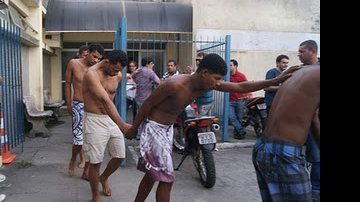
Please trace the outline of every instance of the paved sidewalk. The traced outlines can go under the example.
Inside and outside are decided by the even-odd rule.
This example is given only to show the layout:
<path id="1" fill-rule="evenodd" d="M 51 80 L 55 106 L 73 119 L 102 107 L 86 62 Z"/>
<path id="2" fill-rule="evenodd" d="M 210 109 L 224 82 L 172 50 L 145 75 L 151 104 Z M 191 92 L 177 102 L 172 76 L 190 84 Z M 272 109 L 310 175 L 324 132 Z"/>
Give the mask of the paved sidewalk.
<path id="1" fill-rule="evenodd" d="M 36 138 L 27 138 L 23 145 L 20 145 L 11 152 L 17 156 L 16 161 L 9 165 L 4 166 L 0 168 L 0 172 L 7 176 L 6 181 L 1 184 L 0 193 L 7 194 L 6 202 L 49 202 L 80 201 L 78 202 L 90 201 L 91 197 L 91 193 L 89 183 L 81 179 L 82 169 L 77 169 L 74 177 L 67 176 L 67 168 L 70 156 L 72 141 L 70 116 L 65 116 L 58 119 L 63 123 L 49 127 L 52 134 L 49 138 L 36 137 Z M 259 201 L 259 194 L 256 185 L 256 178 L 251 163 L 251 151 L 249 148 L 243 151 L 245 156 L 232 165 L 240 167 L 245 171 L 232 175 L 232 180 L 226 183 L 226 178 L 231 177 L 225 175 L 225 181 L 219 179 L 216 186 L 211 190 L 204 189 L 197 180 L 197 173 L 193 172 L 193 167 L 190 160 L 184 164 L 184 170 L 190 169 L 189 172 L 180 172 L 176 173 L 179 180 L 175 183 L 172 196 L 178 201 L 189 200 L 180 196 L 184 195 L 182 186 L 186 186 L 187 193 L 191 194 L 192 190 L 200 190 L 202 194 L 200 198 L 213 197 L 204 193 L 207 191 L 217 190 L 223 193 L 216 193 L 223 198 L 222 194 L 228 194 L 228 190 L 224 190 L 224 186 L 229 185 L 230 190 L 238 186 L 248 194 L 244 195 L 240 194 L 234 198 L 241 201 Z M 126 166 L 122 167 L 111 176 L 110 181 L 113 190 L 112 197 L 106 197 L 102 196 L 104 202 L 121 201 L 128 202 L 133 201 L 137 191 L 137 187 L 143 175 L 142 173 L 136 170 L 136 164 L 133 158 L 136 154 L 130 152 L 129 148 L 135 148 L 138 144 L 138 140 L 126 140 L 128 147 L 127 152 Z M 242 140 L 235 140 L 230 138 L 231 143 L 219 144 L 219 148 L 240 147 L 251 147 L 255 140 L 250 135 L 248 139 Z M 226 162 L 219 165 L 220 170 L 228 169 L 227 162 L 231 163 L 234 157 L 225 156 L 219 151 L 214 157 L 225 158 Z M 106 155 L 101 170 L 103 170 L 110 158 Z M 152 202 L 155 198 L 153 190 L 147 201 Z M 174 162 L 178 161 L 180 157 L 177 154 L 174 158 Z M 208 199 L 197 200 L 198 201 L 213 201 Z M 233 181 L 241 178 L 240 182 Z M 223 174 L 219 173 L 218 179 Z"/>

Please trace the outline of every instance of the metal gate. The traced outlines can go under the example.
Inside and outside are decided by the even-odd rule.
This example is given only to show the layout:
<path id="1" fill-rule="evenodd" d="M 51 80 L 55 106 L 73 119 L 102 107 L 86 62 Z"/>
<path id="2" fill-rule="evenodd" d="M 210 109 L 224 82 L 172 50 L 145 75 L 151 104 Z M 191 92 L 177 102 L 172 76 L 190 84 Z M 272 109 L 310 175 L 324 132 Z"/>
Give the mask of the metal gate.
<path id="1" fill-rule="evenodd" d="M 166 71 L 167 60 L 174 59 L 178 64 L 178 69 L 180 72 L 184 72 L 187 66 L 190 65 L 195 66 L 195 56 L 197 52 L 203 52 L 207 54 L 211 53 L 215 53 L 221 56 L 227 62 L 228 72 L 225 77 L 225 81 L 229 81 L 230 75 L 230 45 L 231 37 L 228 35 L 222 38 L 205 39 L 201 38 L 193 37 L 192 33 L 144 33 L 126 32 L 127 23 L 124 17 L 119 24 L 116 34 L 115 48 L 127 51 L 128 57 L 140 64 L 141 58 L 145 56 L 151 56 L 154 60 L 155 65 L 154 70 L 160 78 Z M 228 119 L 229 93 L 225 93 L 217 91 L 213 91 L 214 95 L 214 102 L 213 115 L 219 117 L 222 125 L 222 141 L 224 142 L 228 141 Z M 115 102 L 118 110 L 124 120 L 126 120 L 126 92 L 125 87 L 126 83 L 126 79 L 122 79 L 121 86 L 118 90 Z M 127 69 L 126 67 L 122 73 L 126 76 Z"/>
<path id="2" fill-rule="evenodd" d="M 3 126 L 5 131 L 5 135 L 2 139 L 2 143 L 7 142 L 10 149 L 25 141 L 24 130 L 24 114 L 22 98 L 23 97 L 22 86 L 21 61 L 21 51 L 20 32 L 20 28 L 3 20 L 0 19 L 0 76 L 3 77 L 4 81 L 2 85 L 0 85 L 0 110 L 3 115 Z"/>

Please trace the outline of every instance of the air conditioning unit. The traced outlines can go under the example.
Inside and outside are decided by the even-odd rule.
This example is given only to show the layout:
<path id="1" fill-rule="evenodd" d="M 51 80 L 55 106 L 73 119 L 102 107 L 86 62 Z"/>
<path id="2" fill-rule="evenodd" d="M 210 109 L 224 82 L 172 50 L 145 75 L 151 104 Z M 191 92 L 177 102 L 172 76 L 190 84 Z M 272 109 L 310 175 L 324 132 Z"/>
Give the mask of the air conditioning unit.
<path id="1" fill-rule="evenodd" d="M 0 0 L 0 9 L 3 9 L 8 8 L 9 4 L 9 0 Z"/>

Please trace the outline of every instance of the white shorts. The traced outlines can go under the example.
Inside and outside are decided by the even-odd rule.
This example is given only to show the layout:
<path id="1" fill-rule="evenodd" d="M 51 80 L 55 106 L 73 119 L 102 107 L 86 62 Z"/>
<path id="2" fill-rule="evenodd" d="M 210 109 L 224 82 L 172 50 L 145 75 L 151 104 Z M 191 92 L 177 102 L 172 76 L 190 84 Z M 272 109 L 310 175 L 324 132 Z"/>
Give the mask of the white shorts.
<path id="1" fill-rule="evenodd" d="M 125 158 L 125 145 L 124 138 L 123 134 L 115 122 L 107 115 L 97 114 L 85 112 L 84 125 L 84 143 L 82 147 L 85 152 L 86 156 L 86 160 L 93 164 L 101 163 L 103 160 L 106 147 L 108 147 L 109 153 L 112 158 Z"/>

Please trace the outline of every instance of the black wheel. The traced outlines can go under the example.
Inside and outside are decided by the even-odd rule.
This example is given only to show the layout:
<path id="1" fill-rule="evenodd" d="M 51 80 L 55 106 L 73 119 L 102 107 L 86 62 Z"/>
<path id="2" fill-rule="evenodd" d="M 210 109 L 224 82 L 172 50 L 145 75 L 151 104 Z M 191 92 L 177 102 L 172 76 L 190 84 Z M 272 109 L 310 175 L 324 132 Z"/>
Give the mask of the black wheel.
<path id="1" fill-rule="evenodd" d="M 173 143 L 174 147 L 179 150 L 182 151 L 185 149 L 185 138 L 183 132 L 183 128 L 178 124 L 174 124 L 174 128 Z"/>
<path id="2" fill-rule="evenodd" d="M 264 131 L 264 128 L 263 121 L 260 115 L 258 114 L 256 114 L 254 118 L 254 123 L 253 127 L 256 135 L 257 137 L 261 137 Z"/>
<path id="3" fill-rule="evenodd" d="M 215 185 L 216 179 L 216 174 L 214 161 L 213 156 L 211 151 L 200 146 L 200 148 L 197 152 L 197 153 L 193 155 L 193 158 L 194 164 L 200 176 L 200 180 L 203 186 L 207 188 L 211 188 Z"/>

